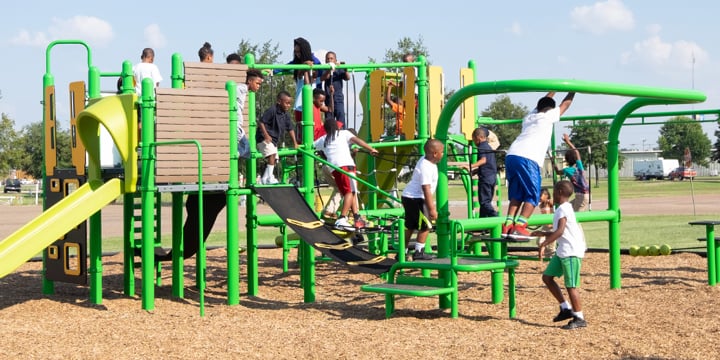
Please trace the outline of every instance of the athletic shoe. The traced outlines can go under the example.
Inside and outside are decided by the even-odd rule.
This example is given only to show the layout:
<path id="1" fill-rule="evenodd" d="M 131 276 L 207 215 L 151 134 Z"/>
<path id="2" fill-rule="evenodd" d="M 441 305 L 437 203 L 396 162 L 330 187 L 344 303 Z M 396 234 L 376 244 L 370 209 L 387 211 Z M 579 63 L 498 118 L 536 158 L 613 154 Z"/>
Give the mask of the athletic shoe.
<path id="1" fill-rule="evenodd" d="M 278 184 L 279 182 L 275 177 L 272 177 L 265 179 L 266 180 L 262 183 L 265 185 L 271 185 Z"/>
<path id="2" fill-rule="evenodd" d="M 426 254 L 424 250 L 420 251 L 415 251 L 412 256 L 413 261 L 421 261 L 426 260 L 424 261 L 431 260 L 434 258 L 431 255 L 427 254 Z"/>
<path id="3" fill-rule="evenodd" d="M 366 227 L 366 223 L 364 219 L 360 217 L 358 217 L 355 221 L 355 228 L 359 229 L 362 228 Z"/>
<path id="4" fill-rule="evenodd" d="M 563 328 L 561 329 L 569 330 L 573 330 L 581 328 L 585 328 L 587 325 L 586 321 L 577 317 L 574 317 L 569 323 L 561 327 Z"/>
<path id="5" fill-rule="evenodd" d="M 342 216 L 338 218 L 335 223 L 334 226 L 336 229 L 345 230 L 352 227 L 352 225 L 348 222 L 347 217 Z"/>
<path id="6" fill-rule="evenodd" d="M 573 313 L 571 309 L 561 309 L 557 316 L 553 318 L 553 322 L 557 322 L 572 318 L 574 317 Z"/>
<path id="7" fill-rule="evenodd" d="M 525 224 L 516 224 L 514 225 L 512 233 L 515 235 L 519 235 L 528 236 L 530 235 L 530 233 L 527 229 L 527 223 L 523 223 Z"/>
<path id="8" fill-rule="evenodd" d="M 514 226 L 513 222 L 509 224 L 504 224 L 502 225 L 502 229 L 501 231 L 502 235 L 508 235 L 512 233 Z"/>

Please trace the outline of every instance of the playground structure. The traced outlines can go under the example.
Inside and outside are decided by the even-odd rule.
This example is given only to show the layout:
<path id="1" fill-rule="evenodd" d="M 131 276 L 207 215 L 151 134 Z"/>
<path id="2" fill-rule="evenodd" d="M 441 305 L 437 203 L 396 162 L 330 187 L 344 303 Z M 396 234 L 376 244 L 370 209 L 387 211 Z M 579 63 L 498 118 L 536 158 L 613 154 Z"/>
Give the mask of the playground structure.
<path id="1" fill-rule="evenodd" d="M 154 289 L 159 280 L 155 250 L 160 244 L 157 199 L 161 191 L 173 192 L 173 237 L 172 246 L 173 296 L 182 297 L 184 239 L 181 227 L 183 193 L 196 193 L 199 199 L 196 280 L 201 296 L 201 315 L 204 311 L 203 290 L 205 274 L 203 234 L 203 194 L 209 191 L 225 191 L 227 204 L 228 305 L 239 304 L 238 208 L 240 196 L 247 195 L 247 227 L 248 295 L 258 295 L 258 226 L 277 226 L 284 230 L 288 219 L 277 215 L 258 215 L 256 191 L 274 191 L 255 184 L 258 154 L 255 149 L 256 115 L 252 110 L 245 116 L 252 155 L 246 162 L 245 185 L 239 183 L 236 124 L 235 83 L 245 80 L 221 74 L 224 89 L 197 89 L 188 80 L 189 63 L 184 63 L 179 55 L 173 57 L 173 89 L 159 89 L 156 95 L 150 82 L 144 82 L 141 97 L 132 94 L 131 64 L 125 61 L 121 73 L 102 73 L 92 66 L 90 49 L 83 42 L 57 41 L 48 46 L 46 74 L 44 78 L 46 139 L 46 194 L 61 194 L 53 205 L 47 196 L 45 213 L 0 243 L 1 276 L 5 275 L 38 252 L 43 251 L 44 262 L 61 261 L 59 269 L 71 276 L 90 275 L 90 298 L 93 303 L 102 303 L 101 209 L 122 194 L 126 205 L 125 276 L 125 294 L 134 295 L 134 249 L 141 254 L 142 308 L 150 311 L 154 306 Z M 445 143 L 461 143 L 478 123 L 474 97 L 486 94 L 556 90 L 634 97 L 614 116 L 608 142 L 609 209 L 578 214 L 578 221 L 608 221 L 609 227 L 611 288 L 620 287 L 619 210 L 617 163 L 619 131 L 627 117 L 638 108 L 649 105 L 702 102 L 706 97 L 698 91 L 663 89 L 618 84 L 558 79 L 475 82 L 473 66 L 463 72 L 464 86 L 441 107 L 436 95 L 429 95 L 428 74 L 437 76 L 437 71 L 427 69 L 424 57 L 413 63 L 342 65 L 337 67 L 368 72 L 369 86 L 360 95 L 371 105 L 358 134 L 380 149 L 393 149 L 393 156 L 400 160 L 432 135 Z M 490 229 L 493 236 L 499 236 L 501 218 L 473 218 L 474 186 L 466 175 L 463 179 L 468 190 L 468 219 L 450 220 L 447 187 L 447 155 L 439 165 L 437 238 L 438 262 L 406 263 L 401 253 L 398 262 L 382 259 L 390 283 L 370 285 L 362 289 L 386 294 L 386 315 L 392 314 L 394 295 L 440 296 L 440 308 L 451 308 L 451 316 L 457 317 L 457 271 L 491 271 L 493 281 L 493 302 L 502 302 L 502 274 L 507 271 L 510 299 L 510 317 L 515 315 L 513 270 L 519 264 L 508 257 L 503 243 L 487 243 L 489 256 L 472 258 L 459 256 L 457 241 L 471 231 Z M 70 120 L 80 139 L 73 151 L 74 170 L 62 179 L 53 163 L 54 87 L 49 65 L 51 47 L 63 44 L 84 45 L 88 52 L 88 107 Z M 377 71 L 382 68 L 404 68 L 408 79 L 417 67 L 418 113 L 417 129 L 407 116 L 402 129 L 405 139 L 378 142 L 380 134 L 373 119 L 384 75 Z M 386 191 L 397 176 L 370 157 L 359 154 L 358 167 L 367 179 L 357 178 L 369 188 L 364 215 L 393 217 L 399 240 L 403 240 L 401 209 L 381 209 L 381 203 L 397 201 L 396 197 Z M 210 111 L 218 113 L 210 139 L 221 152 L 210 155 L 206 150 L 214 146 L 198 139 L 194 128 L 205 116 L 183 124 L 157 125 L 163 117 L 162 110 L 170 96 L 182 97 L 178 104 L 194 99 L 199 107 L 212 104 Z M 322 162 L 312 151 L 312 113 L 306 110 L 303 114 L 303 145 L 298 149 L 281 149 L 280 156 L 300 156 L 302 160 L 302 184 L 297 190 L 309 205 L 314 201 L 314 171 L 316 162 Z M 107 179 L 100 163 L 100 142 L 98 134 L 102 127 L 108 130 L 123 161 L 121 175 Z M 321 250 L 307 242 L 300 242 L 301 278 L 306 303 L 315 300 L 315 250 Z M 195 148 L 194 165 L 183 177 L 162 179 L 162 175 L 175 175 L 178 167 L 165 167 L 160 163 L 178 161 L 166 147 Z M 100 99 L 99 80 L 101 76 L 123 77 L 123 94 Z M 73 240 L 64 235 L 89 218 L 89 269 L 83 269 L 85 251 L 81 239 Z M 141 242 L 133 241 L 132 207 L 138 191 L 141 199 Z M 238 70 L 250 68 L 291 70 L 309 68 L 304 65 L 255 64 L 252 56 L 246 56 L 246 66 Z M 439 278 L 395 277 L 400 269 L 439 270 Z M 455 137 L 448 134 L 449 120 L 463 103 L 462 135 Z M 85 89 L 76 84 L 73 91 L 77 111 L 85 106 Z M 304 109 L 311 109 L 311 87 L 306 85 L 302 91 Z M 161 132 L 184 125 L 184 135 L 159 137 Z M 548 224 L 551 218 L 547 214 L 530 218 L 531 225 Z M 43 292 L 52 294 L 55 279 L 43 278 Z M 249 93 L 247 109 L 255 109 L 255 93 Z M 69 260 L 78 256 L 78 267 L 72 267 Z M 316 65 L 314 69 L 329 70 L 329 65 Z M 84 154 L 87 150 L 89 161 L 86 174 Z M 68 244 L 54 244 L 59 237 L 67 240 Z M 138 108 L 142 121 L 138 137 Z M 231 67 L 213 63 L 213 68 Z M 384 170 L 393 176 L 381 176 Z M 82 232 L 77 238 L 88 237 Z"/>

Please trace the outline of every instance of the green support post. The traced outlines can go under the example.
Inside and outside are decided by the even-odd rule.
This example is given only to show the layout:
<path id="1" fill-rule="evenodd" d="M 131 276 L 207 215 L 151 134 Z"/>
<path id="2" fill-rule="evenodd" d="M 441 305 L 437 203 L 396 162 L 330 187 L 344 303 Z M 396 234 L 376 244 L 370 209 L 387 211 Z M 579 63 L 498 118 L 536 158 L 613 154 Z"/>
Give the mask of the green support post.
<path id="1" fill-rule="evenodd" d="M 239 278 L 240 266 L 238 225 L 239 209 L 239 182 L 238 184 L 239 172 L 238 161 L 239 161 L 237 128 L 238 124 L 238 109 L 236 99 L 237 88 L 235 81 L 228 81 L 226 85 L 229 100 L 229 135 L 230 161 L 229 165 L 230 171 L 227 198 L 226 214 L 227 220 L 227 272 L 228 292 L 227 299 L 228 305 L 237 305 L 239 302 Z"/>
<path id="2" fill-rule="evenodd" d="M 258 252 L 257 196 L 247 196 L 246 203 L 246 226 L 247 236 L 246 243 L 248 296 L 257 296 L 259 279 L 258 268 Z M 248 92 L 248 99 L 247 104 L 248 110 L 248 137 L 250 152 L 251 156 L 246 160 L 246 187 L 250 187 L 255 183 L 257 175 L 257 163 L 255 159 L 260 157 L 256 148 L 257 119 L 256 110 L 256 94 L 253 92 Z M 251 67 L 255 64 L 253 55 L 249 53 L 245 55 L 245 63 Z"/>
<path id="3" fill-rule="evenodd" d="M 184 84 L 184 72 L 182 56 L 178 53 L 174 53 L 171 57 L 171 88 L 183 88 Z"/>
<path id="4" fill-rule="evenodd" d="M 313 132 L 314 122 L 312 108 L 312 86 L 305 84 L 302 89 L 302 103 L 303 107 L 302 120 L 303 141 L 302 148 L 307 151 L 303 153 L 302 157 L 303 165 L 303 179 L 304 195 L 307 202 L 312 207 L 314 200 L 314 162 L 313 158 L 309 152 L 313 152 Z M 300 245 L 303 250 L 303 255 L 301 261 L 301 282 L 303 283 L 304 295 L 304 301 L 307 303 L 315 301 L 315 263 L 314 248 L 306 242 L 301 242 Z"/>
<path id="5" fill-rule="evenodd" d="M 94 304 L 102 304 L 102 220 L 101 209 L 90 217 L 89 222 L 89 266 L 88 271 L 90 279 L 89 287 L 90 291 L 89 298 L 90 302 Z M 101 97 L 100 84 L 100 73 L 98 68 L 94 66 L 90 66 L 88 72 L 88 97 L 92 99 Z"/>
<path id="6" fill-rule="evenodd" d="M 154 262 L 154 199 L 156 190 L 155 185 L 155 157 L 150 145 L 155 142 L 154 125 L 155 102 L 154 95 L 154 85 L 151 79 L 147 78 L 142 81 L 142 96 L 140 105 L 142 113 L 142 140 L 141 153 L 142 165 L 141 210 L 141 256 L 142 306 L 143 310 L 154 310 L 154 278 L 153 274 Z"/>

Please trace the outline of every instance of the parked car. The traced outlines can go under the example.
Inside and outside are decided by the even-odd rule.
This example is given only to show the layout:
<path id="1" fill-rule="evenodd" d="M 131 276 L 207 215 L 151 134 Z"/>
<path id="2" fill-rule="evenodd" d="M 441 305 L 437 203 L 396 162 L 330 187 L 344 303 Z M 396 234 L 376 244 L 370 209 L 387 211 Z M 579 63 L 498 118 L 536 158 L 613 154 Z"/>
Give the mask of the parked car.
<path id="1" fill-rule="evenodd" d="M 668 177 L 671 181 L 676 179 L 683 180 L 687 178 L 692 180 L 696 175 L 697 177 L 697 172 L 694 168 L 688 167 L 678 167 L 669 173 Z"/>
<path id="2" fill-rule="evenodd" d="M 11 191 L 17 192 L 21 192 L 21 181 L 18 179 L 6 179 L 4 183 L 4 193 L 7 193 Z"/>

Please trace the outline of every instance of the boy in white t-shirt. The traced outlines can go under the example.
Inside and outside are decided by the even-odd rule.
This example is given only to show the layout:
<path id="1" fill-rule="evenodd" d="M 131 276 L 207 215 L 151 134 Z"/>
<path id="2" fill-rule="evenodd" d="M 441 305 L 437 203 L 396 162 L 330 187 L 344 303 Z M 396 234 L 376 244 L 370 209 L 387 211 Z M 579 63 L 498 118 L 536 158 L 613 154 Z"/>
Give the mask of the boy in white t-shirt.
<path id="1" fill-rule="evenodd" d="M 529 235 L 527 228 L 527 220 L 532 214 L 539 201 L 542 177 L 541 172 L 546 152 L 552 136 L 554 124 L 560 120 L 560 116 L 568 109 L 573 100 L 575 93 L 569 92 L 557 108 L 554 98 L 555 92 L 550 92 L 539 100 L 536 108 L 523 119 L 521 132 L 511 145 L 507 153 L 505 161 L 509 203 L 505 222 L 502 226 L 502 234 L 510 234 Z"/>
<path id="2" fill-rule="evenodd" d="M 553 220 L 553 231 L 536 231 L 531 234 L 537 236 L 545 236 L 544 240 L 539 244 L 539 257 L 542 261 L 546 247 L 556 241 L 558 245 L 555 253 L 550 260 L 542 276 L 542 280 L 560 305 L 560 312 L 552 321 L 557 322 L 568 319 L 573 319 L 561 328 L 569 330 L 582 328 L 587 326 L 583 313 L 578 288 L 580 284 L 580 272 L 583 258 L 586 250 L 586 244 L 583 231 L 576 219 L 572 205 L 568 201 L 573 192 L 573 186 L 570 181 L 562 180 L 555 184 L 553 191 L 553 199 L 556 204 L 560 204 L 555 210 Z M 560 287 L 553 278 L 562 276 L 570 300 L 570 304 L 565 300 Z"/>
<path id="3" fill-rule="evenodd" d="M 154 63 L 154 50 L 151 48 L 144 48 L 141 56 L 141 62 L 133 66 L 133 73 L 134 77 L 136 94 L 140 95 L 141 93 L 142 80 L 146 78 L 151 78 L 155 89 L 163 79 L 158 68 Z"/>
<path id="4" fill-rule="evenodd" d="M 408 245 L 414 232 L 418 231 L 412 260 L 431 260 L 431 256 L 425 253 L 425 245 L 431 226 L 430 221 L 437 219 L 438 215 L 433 195 L 437 189 L 438 176 L 437 163 L 443 158 L 444 148 L 443 143 L 435 139 L 429 139 L 424 146 L 425 155 L 419 159 L 413 171 L 412 177 L 403 192 L 402 201 L 405 212 L 405 241 Z"/>
<path id="5" fill-rule="evenodd" d="M 347 130 L 339 130 L 337 122 L 333 117 L 324 121 L 324 127 L 326 134 L 317 139 L 314 143 L 315 150 L 323 151 L 329 163 L 351 174 L 355 174 L 355 163 L 350 150 L 351 144 L 355 144 L 369 151 L 371 155 L 376 156 L 379 152 Z M 343 198 L 343 203 L 340 215 L 336 221 L 335 226 L 340 229 L 353 227 L 348 220 L 348 216 L 351 209 L 355 217 L 355 227 L 362 227 L 363 223 L 359 217 L 359 211 L 356 200 L 357 186 L 355 180 L 340 171 L 334 170 L 332 175 Z"/>

